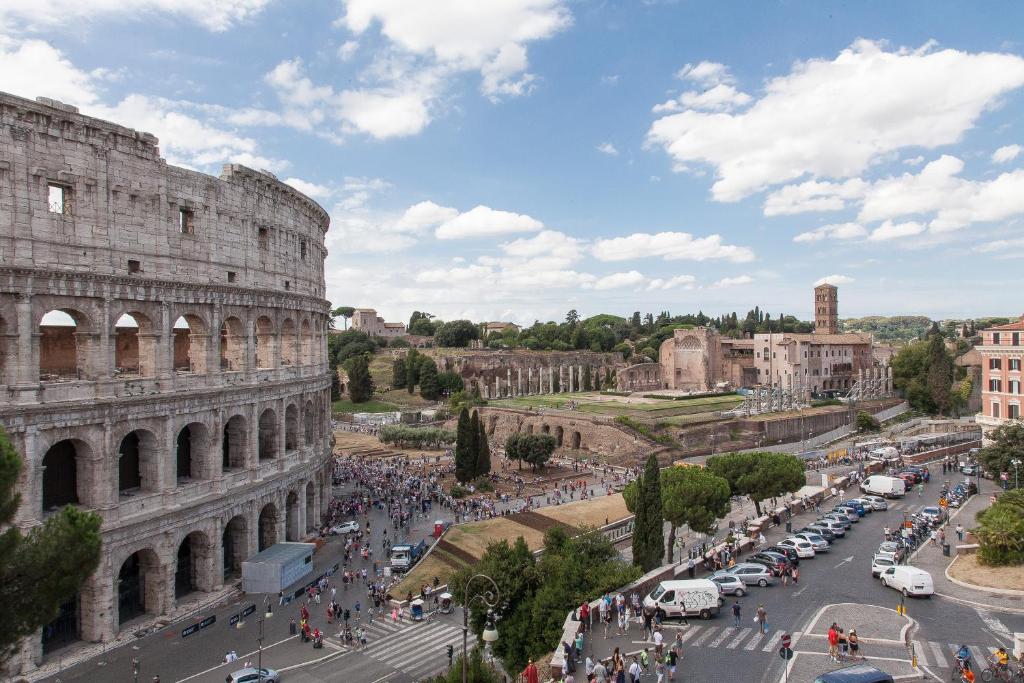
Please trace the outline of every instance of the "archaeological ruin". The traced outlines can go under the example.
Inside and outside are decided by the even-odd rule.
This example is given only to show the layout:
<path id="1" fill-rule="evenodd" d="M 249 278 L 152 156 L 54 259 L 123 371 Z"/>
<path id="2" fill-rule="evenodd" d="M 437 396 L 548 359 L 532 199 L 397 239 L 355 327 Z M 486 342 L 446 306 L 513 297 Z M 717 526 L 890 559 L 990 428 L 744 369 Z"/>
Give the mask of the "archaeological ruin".
<path id="1" fill-rule="evenodd" d="M 25 643 L 15 665 L 25 671 L 67 643 L 110 641 L 157 619 L 183 613 L 233 582 L 244 560 L 277 541 L 299 540 L 316 527 L 330 499 L 329 381 L 325 339 L 329 318 L 323 269 L 329 214 L 315 202 L 267 173 L 231 164 L 217 177 L 170 165 L 161 158 L 156 137 L 88 116 L 52 100 L 32 101 L 0 93 L 0 423 L 24 460 L 16 524 L 27 532 L 66 503 L 97 512 L 102 518 L 102 562 L 77 595 L 63 606 L 59 618 Z"/>

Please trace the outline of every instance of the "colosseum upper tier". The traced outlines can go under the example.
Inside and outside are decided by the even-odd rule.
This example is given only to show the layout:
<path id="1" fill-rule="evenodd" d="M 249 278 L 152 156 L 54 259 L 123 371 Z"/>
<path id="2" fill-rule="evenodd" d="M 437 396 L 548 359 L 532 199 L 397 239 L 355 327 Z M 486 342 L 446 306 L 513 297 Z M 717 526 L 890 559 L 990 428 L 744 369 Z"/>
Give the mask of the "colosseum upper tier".
<path id="1" fill-rule="evenodd" d="M 66 503 L 97 512 L 102 518 L 103 555 L 100 567 L 25 653 L 30 660 L 73 640 L 105 641 L 144 619 L 178 610 L 200 592 L 219 591 L 239 571 L 243 560 L 277 541 L 298 540 L 315 528 L 330 499 L 329 379 L 325 337 L 329 316 L 324 280 L 325 236 L 330 219 L 321 206 L 269 174 L 232 164 L 217 178 L 165 163 L 154 136 L 78 114 L 74 108 L 49 100 L 32 101 L 0 93 L 0 422 L 24 460 L 17 525 L 29 530 Z"/>

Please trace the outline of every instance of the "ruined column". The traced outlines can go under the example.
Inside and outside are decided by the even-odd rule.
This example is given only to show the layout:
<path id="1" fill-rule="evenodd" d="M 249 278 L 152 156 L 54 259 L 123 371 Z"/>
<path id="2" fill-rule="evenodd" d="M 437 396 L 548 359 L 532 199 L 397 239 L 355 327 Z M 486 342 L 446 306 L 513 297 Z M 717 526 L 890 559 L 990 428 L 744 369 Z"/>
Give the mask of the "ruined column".
<path id="1" fill-rule="evenodd" d="M 549 389 L 548 393 L 553 394 L 554 392 L 554 387 L 553 368 L 549 366 L 548 369 Z"/>
<path id="2" fill-rule="evenodd" d="M 509 396 L 512 396 L 512 377 L 511 368 L 507 368 L 507 377 L 506 386 Z"/>
<path id="3" fill-rule="evenodd" d="M 528 369 L 527 393 L 533 395 L 533 368 L 531 365 Z"/>
<path id="4" fill-rule="evenodd" d="M 584 366 L 579 364 L 578 369 L 578 386 L 580 391 L 584 390 L 585 385 L 584 378 Z"/>
<path id="5" fill-rule="evenodd" d="M 568 390 L 571 394 L 574 390 L 574 369 L 572 365 L 569 365 L 568 370 Z"/>
<path id="6" fill-rule="evenodd" d="M 523 382 L 522 369 L 517 367 L 517 396 L 523 396 Z"/>
<path id="7" fill-rule="evenodd" d="M 496 373 L 494 380 L 494 394 L 495 398 L 501 398 L 500 383 L 500 378 Z"/>

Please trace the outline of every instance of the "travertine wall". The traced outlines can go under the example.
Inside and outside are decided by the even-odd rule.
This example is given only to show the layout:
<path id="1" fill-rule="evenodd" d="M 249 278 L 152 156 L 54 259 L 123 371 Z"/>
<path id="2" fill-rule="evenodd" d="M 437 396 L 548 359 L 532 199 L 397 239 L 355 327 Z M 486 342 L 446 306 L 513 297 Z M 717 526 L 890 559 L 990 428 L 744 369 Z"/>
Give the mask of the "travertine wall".
<path id="1" fill-rule="evenodd" d="M 476 386 L 482 395 L 488 398 L 583 391 L 584 375 L 589 367 L 591 374 L 591 389 L 599 390 L 608 370 L 614 371 L 625 365 L 621 354 L 586 351 L 479 350 L 469 351 L 441 348 L 423 352 L 435 360 L 440 370 L 456 371 L 462 376 L 467 388 Z"/>
<path id="2" fill-rule="evenodd" d="M 329 381 L 325 339 L 330 305 L 324 299 L 323 261 L 329 217 L 319 205 L 267 174 L 232 164 L 217 178 L 165 164 L 153 136 L 87 117 L 57 103 L 38 103 L 0 93 L 0 423 L 25 461 L 19 484 L 23 499 L 15 521 L 24 530 L 36 526 L 61 503 L 72 502 L 102 515 L 103 560 L 73 605 L 74 616 L 65 621 L 83 641 L 106 641 L 148 619 L 181 611 L 200 592 L 217 590 L 261 544 L 297 539 L 315 527 L 330 497 Z M 120 575 L 137 560 L 142 618 L 125 620 L 120 610 L 126 599 Z M 43 634 L 26 642 L 14 670 L 40 662 Z M 75 325 L 41 325 L 44 314 L 61 310 Z M 49 201 L 50 186 L 62 188 L 66 203 L 56 211 Z M 116 327 L 123 314 L 132 315 L 138 327 Z M 181 230 L 182 208 L 188 213 L 187 230 Z"/>

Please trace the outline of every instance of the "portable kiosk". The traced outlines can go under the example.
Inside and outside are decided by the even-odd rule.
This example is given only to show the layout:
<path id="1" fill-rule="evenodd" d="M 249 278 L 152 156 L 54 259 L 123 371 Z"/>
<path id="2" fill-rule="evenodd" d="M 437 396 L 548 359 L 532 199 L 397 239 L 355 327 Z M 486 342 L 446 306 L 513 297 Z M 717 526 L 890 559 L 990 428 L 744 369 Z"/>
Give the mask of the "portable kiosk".
<path id="1" fill-rule="evenodd" d="M 453 609 L 452 594 L 445 592 L 440 595 L 439 609 L 441 613 L 448 614 L 452 613 L 454 608 Z"/>
<path id="2" fill-rule="evenodd" d="M 410 605 L 411 616 L 414 621 L 422 621 L 424 614 L 424 609 L 423 611 L 424 602 L 420 597 L 412 601 Z"/>

